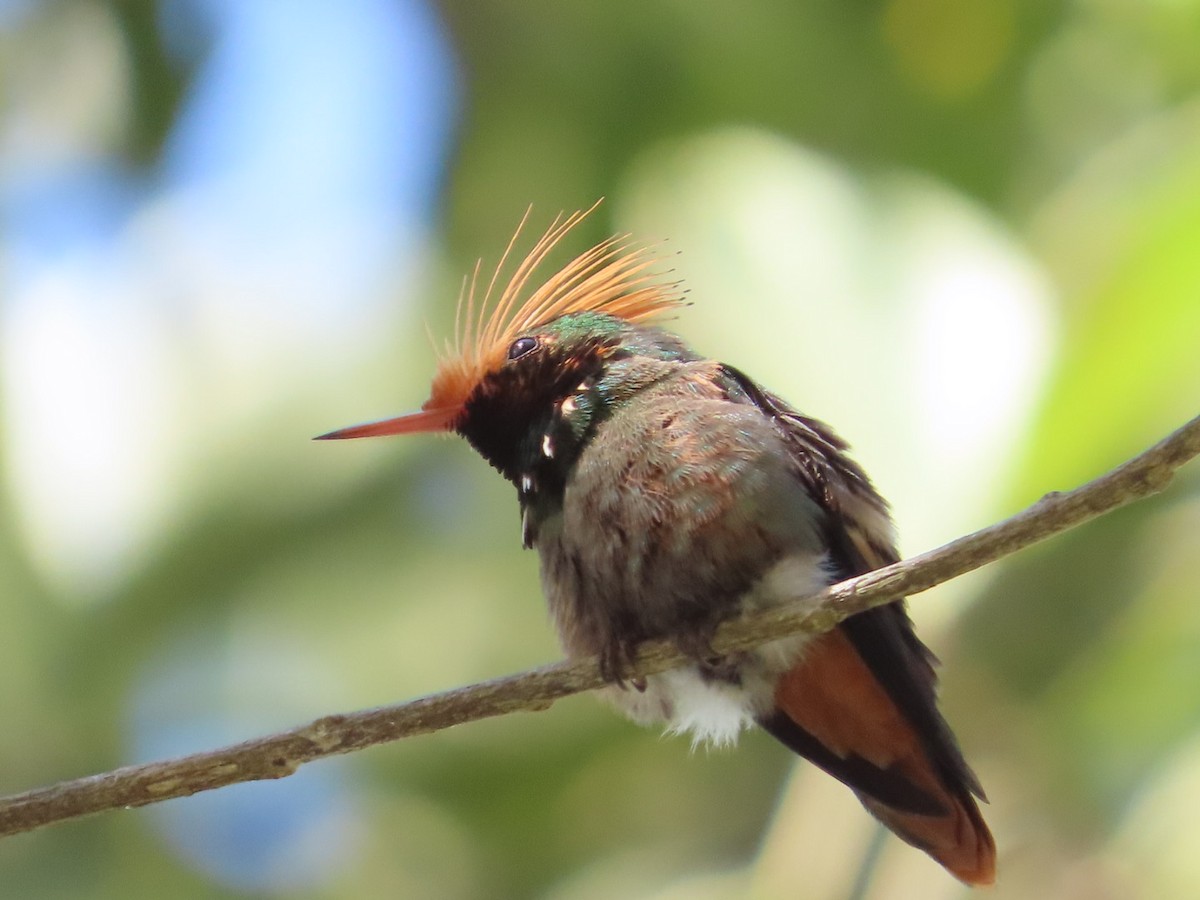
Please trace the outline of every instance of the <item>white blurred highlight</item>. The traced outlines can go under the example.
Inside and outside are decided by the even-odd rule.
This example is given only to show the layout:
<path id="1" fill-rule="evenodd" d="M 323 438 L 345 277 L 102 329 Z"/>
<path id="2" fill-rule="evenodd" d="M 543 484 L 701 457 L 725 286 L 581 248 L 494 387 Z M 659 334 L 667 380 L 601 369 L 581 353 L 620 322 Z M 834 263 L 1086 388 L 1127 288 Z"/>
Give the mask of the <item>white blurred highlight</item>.
<path id="1" fill-rule="evenodd" d="M 10 307 L 1 332 L 9 489 L 23 514 L 21 521 L 32 560 L 56 592 L 69 597 L 95 597 L 105 593 L 123 571 L 149 547 L 176 510 L 181 459 L 177 415 L 179 372 L 163 339 L 161 324 L 150 313 L 146 300 L 129 294 L 129 285 L 91 261 L 80 260 L 44 272 Z"/>
<path id="2" fill-rule="evenodd" d="M 1007 453 L 1020 445 L 1020 428 L 1036 398 L 1051 352 L 1050 288 L 1048 279 L 1001 228 L 983 213 L 933 185 L 901 182 L 897 200 L 896 300 L 908 310 L 910 350 L 915 362 L 911 384 L 917 406 L 914 424 L 921 429 L 923 456 L 941 472 L 983 503 L 999 499 L 986 489 L 993 479 L 971 488 L 979 472 L 970 471 L 979 459 L 991 459 L 1001 466 Z"/>

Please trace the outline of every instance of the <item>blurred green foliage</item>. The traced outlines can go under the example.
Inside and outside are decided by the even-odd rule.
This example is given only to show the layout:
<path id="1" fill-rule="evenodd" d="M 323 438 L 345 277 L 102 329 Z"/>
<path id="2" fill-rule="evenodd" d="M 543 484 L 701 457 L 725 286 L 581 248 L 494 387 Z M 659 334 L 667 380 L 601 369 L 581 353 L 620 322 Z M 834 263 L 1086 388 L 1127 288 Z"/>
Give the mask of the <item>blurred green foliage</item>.
<path id="1" fill-rule="evenodd" d="M 371 446 L 307 446 L 307 435 L 419 404 L 432 363 L 418 320 L 448 335 L 458 277 L 479 255 L 494 261 L 528 203 L 534 232 L 555 212 L 610 199 L 571 239 L 574 251 L 616 229 L 668 241 L 696 302 L 678 324 L 705 352 L 755 355 L 740 365 L 844 430 L 894 502 L 912 552 L 1112 467 L 1197 412 L 1200 392 L 1200 4 L 1186 0 L 1047 2 L 1036 0 L 715 3 L 538 1 L 518 4 L 443 3 L 437 8 L 458 59 L 465 106 L 445 176 L 419 316 L 397 316 L 385 344 L 315 385 L 296 363 L 297 392 L 237 420 L 181 475 L 190 485 L 181 514 L 102 598 L 72 598 L 32 551 L 11 475 L 0 501 L 0 576 L 6 649 L 0 656 L 0 771 L 6 793 L 113 767 L 156 752 L 136 735 L 169 720 L 182 734 L 172 753 L 514 671 L 558 655 L 538 595 L 535 558 L 521 552 L 512 492 L 463 445 L 425 438 Z M 632 727 L 583 696 L 541 713 L 485 722 L 363 753 L 334 765 L 351 810 L 320 876 L 247 885 L 193 862 L 184 826 L 152 810 L 108 814 L 0 842 L 0 887 L 9 897 L 212 897 L 264 893 L 319 897 L 844 897 L 858 876 L 873 826 L 853 802 L 757 733 L 734 752 L 699 752 Z M 1190 470 L 1166 493 L 912 603 L 916 620 L 945 663 L 945 707 L 994 802 L 987 814 L 1001 846 L 999 897 L 1192 897 L 1200 890 L 1195 809 L 1200 803 L 1200 475 Z M 989 418 L 975 450 L 923 442 L 939 419 L 919 402 L 924 333 L 939 351 L 1002 340 L 981 327 L 946 336 L 922 318 L 921 266 L 950 272 L 965 233 L 977 236 L 996 282 L 1026 303 L 1012 368 L 991 373 L 1011 406 Z M 37 3 L 0 43 L 0 75 L 15 71 L 22 49 L 77 25 L 80 9 L 109 23 L 124 62 L 127 115 L 112 140 L 130 170 L 153 167 L 204 58 L 165 51 L 156 2 Z M 890 840 L 862 897 L 954 897 L 964 890 L 919 855 Z M 928 377 L 935 391 L 983 375 L 939 368 Z M 971 463 L 947 490 L 937 452 Z M 920 224 L 933 236 L 928 265 L 915 243 Z M 811 282 L 810 252 L 833 273 Z M 229 731 L 186 727 L 213 714 Z M 964 410 L 994 402 L 982 386 Z M 981 297 L 955 294 L 968 312 Z"/>

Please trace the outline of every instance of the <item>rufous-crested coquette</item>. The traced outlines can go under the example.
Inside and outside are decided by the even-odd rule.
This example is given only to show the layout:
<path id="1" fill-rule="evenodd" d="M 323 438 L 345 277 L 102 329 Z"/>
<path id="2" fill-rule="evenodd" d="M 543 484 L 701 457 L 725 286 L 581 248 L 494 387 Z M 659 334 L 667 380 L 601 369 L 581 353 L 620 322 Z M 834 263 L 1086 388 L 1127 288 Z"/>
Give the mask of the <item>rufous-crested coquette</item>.
<path id="1" fill-rule="evenodd" d="M 752 723 L 851 788 L 868 810 L 905 841 L 923 850 L 965 883 L 993 882 L 996 846 L 975 801 L 984 795 L 936 704 L 935 659 L 914 632 L 902 600 L 854 615 L 824 634 L 783 638 L 748 652 L 716 657 L 709 644 L 719 622 L 793 599 L 898 560 L 887 506 L 831 427 L 802 414 L 738 369 L 700 355 L 651 321 L 681 304 L 679 287 L 654 275 L 655 255 L 625 239 L 609 239 L 578 256 L 536 288 L 529 287 L 535 269 L 585 212 L 558 219 L 519 264 L 494 303 L 491 298 L 515 236 L 478 304 L 475 279 L 460 300 L 456 340 L 440 361 L 428 399 L 419 412 L 323 435 L 327 439 L 442 431 L 458 432 L 517 489 L 523 546 L 538 548 L 543 590 L 567 656 L 599 656 L 610 701 L 638 722 L 666 721 L 670 729 L 723 745 Z M 669 638 L 694 661 L 688 666 L 626 684 L 624 677 L 638 643 Z"/>

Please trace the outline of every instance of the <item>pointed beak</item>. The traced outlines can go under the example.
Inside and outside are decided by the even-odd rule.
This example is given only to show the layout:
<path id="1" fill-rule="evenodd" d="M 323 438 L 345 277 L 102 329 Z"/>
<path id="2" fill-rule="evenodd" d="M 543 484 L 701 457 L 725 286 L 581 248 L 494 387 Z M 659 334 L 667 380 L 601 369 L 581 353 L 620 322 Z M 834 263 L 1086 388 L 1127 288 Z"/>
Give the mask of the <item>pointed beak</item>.
<path id="1" fill-rule="evenodd" d="M 335 440 L 428 432 L 447 431 L 452 428 L 455 420 L 461 412 L 461 407 L 427 409 L 393 418 L 344 428 L 318 436 L 313 440 Z"/>

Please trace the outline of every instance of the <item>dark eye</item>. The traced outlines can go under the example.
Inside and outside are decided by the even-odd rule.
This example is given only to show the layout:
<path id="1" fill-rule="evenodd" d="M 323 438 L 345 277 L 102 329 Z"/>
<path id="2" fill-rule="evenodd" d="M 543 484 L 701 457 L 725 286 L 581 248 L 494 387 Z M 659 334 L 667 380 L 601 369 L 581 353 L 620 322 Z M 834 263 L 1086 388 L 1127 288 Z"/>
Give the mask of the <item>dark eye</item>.
<path id="1" fill-rule="evenodd" d="M 510 346 L 508 350 L 508 360 L 516 360 L 526 355 L 538 347 L 538 341 L 535 337 L 525 336 L 516 339 Z"/>

